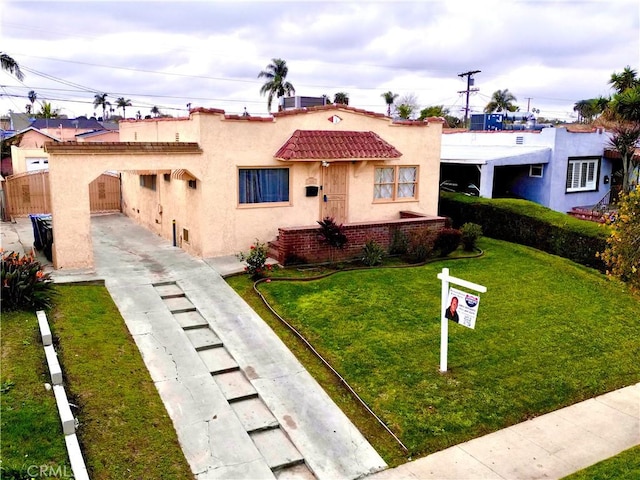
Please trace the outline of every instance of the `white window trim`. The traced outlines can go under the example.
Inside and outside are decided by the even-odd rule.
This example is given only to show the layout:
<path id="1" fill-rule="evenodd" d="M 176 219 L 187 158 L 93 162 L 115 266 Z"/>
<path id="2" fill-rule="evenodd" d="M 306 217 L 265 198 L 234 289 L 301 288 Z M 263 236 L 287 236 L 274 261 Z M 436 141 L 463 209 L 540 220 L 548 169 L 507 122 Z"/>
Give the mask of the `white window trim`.
<path id="1" fill-rule="evenodd" d="M 566 191 L 567 193 L 591 191 L 596 191 L 598 184 L 600 158 L 588 157 L 586 158 L 569 158 L 567 170 L 567 182 Z M 578 186 L 572 186 L 568 185 L 569 179 L 569 172 L 572 172 L 572 179 L 578 178 Z M 589 164 L 593 164 L 593 179 L 588 179 L 589 168 Z M 586 169 L 586 176 L 584 185 L 580 185 L 582 177 L 583 169 Z M 572 184 L 576 184 L 575 180 Z"/>
<path id="2" fill-rule="evenodd" d="M 543 178 L 544 172 L 544 164 L 534 164 L 530 165 L 529 173 L 529 177 L 538 178 Z M 533 170 L 534 170 L 535 166 L 540 168 L 540 174 L 535 174 Z"/>

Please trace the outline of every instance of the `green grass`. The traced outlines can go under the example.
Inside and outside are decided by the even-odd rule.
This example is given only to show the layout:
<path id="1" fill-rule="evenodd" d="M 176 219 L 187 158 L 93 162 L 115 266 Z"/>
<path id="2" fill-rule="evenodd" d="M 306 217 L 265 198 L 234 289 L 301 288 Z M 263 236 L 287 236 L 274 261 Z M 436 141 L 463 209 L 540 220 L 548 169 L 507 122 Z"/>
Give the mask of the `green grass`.
<path id="1" fill-rule="evenodd" d="M 637 480 L 640 476 L 640 446 L 636 446 L 623 452 L 618 455 L 575 473 L 564 478 L 563 480 Z"/>
<path id="2" fill-rule="evenodd" d="M 104 286 L 75 285 L 57 286 L 60 295 L 51 321 L 53 334 L 59 339 L 58 351 L 65 376 L 65 382 L 73 400 L 79 407 L 79 437 L 91 479 L 192 478 L 192 474 L 177 440 L 176 432 L 133 340 L 118 310 Z"/>
<path id="3" fill-rule="evenodd" d="M 272 281 L 259 286 L 281 315 L 298 328 L 408 447 L 412 456 L 422 456 L 576 402 L 640 381 L 640 370 L 636 361 L 640 353 L 640 303 L 622 284 L 608 280 L 598 272 L 524 246 L 484 238 L 479 242 L 486 255 L 476 259 L 447 260 L 418 267 L 340 272 L 317 281 L 297 282 Z M 448 373 L 439 373 L 440 305 L 440 283 L 435 276 L 446 266 L 452 275 L 489 287 L 482 297 L 475 331 L 452 323 L 449 329 Z M 397 464 L 404 455 L 381 429 L 375 427 L 356 406 L 345 410 L 367 437 L 390 465 Z M 332 384 L 329 375 L 303 352 L 301 361 L 319 373 L 319 382 L 334 389 L 330 393 L 341 407 L 351 404 L 348 395 Z M 264 317 L 296 353 L 304 350 L 268 314 Z M 246 279 L 232 277 L 228 282 L 252 302 Z"/>
<path id="4" fill-rule="evenodd" d="M 53 471 L 71 472 L 60 421 L 53 392 L 45 390 L 45 383 L 51 383 L 35 313 L 25 312 L 2 313 L 0 318 L 2 367 L 0 377 L 0 398 L 1 464 L 2 478 L 26 478 L 27 472 L 39 472 L 39 466 L 46 466 Z"/>

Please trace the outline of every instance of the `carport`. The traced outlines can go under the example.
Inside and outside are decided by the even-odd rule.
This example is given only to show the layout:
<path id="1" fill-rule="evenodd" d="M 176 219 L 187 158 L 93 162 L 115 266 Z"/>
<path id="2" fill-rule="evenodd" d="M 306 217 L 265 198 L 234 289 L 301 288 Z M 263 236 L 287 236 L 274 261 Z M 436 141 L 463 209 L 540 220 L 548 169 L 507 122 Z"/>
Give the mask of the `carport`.
<path id="1" fill-rule="evenodd" d="M 489 146 L 479 145 L 467 146 L 443 144 L 441 148 L 441 181 L 448 180 L 458 181 L 459 184 L 464 185 L 474 176 L 479 180 L 480 197 L 494 198 L 494 182 L 497 168 L 506 167 L 537 165 L 545 165 L 550 162 L 552 151 L 551 147 L 501 146 Z"/>
<path id="2" fill-rule="evenodd" d="M 203 170 L 201 149 L 197 143 L 181 142 L 115 142 L 93 143 L 63 142 L 65 143 L 47 143 L 44 150 L 50 155 L 49 164 L 49 177 L 51 196 L 51 209 L 54 240 L 52 252 L 54 269 L 69 269 L 92 268 L 94 264 L 90 215 L 89 184 L 106 170 L 138 172 L 179 170 L 191 172 L 195 177 L 202 178 Z"/>

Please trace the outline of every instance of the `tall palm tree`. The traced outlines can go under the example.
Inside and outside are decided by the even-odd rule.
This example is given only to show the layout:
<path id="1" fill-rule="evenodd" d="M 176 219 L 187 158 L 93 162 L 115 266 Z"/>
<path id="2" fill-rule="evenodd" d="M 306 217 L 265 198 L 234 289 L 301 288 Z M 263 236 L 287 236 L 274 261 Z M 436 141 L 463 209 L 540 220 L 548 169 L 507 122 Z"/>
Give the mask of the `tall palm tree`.
<path id="1" fill-rule="evenodd" d="M 33 106 L 37 98 L 37 95 L 35 91 L 33 90 L 32 90 L 28 92 L 28 98 L 31 104 L 32 108 L 31 110 L 33 110 Z"/>
<path id="2" fill-rule="evenodd" d="M 4 52 L 0 52 L 0 65 L 3 70 L 7 71 L 15 76 L 18 80 L 22 81 L 24 79 L 24 75 L 20 68 L 18 63 L 10 56 Z"/>
<path id="3" fill-rule="evenodd" d="M 381 95 L 385 100 L 385 102 L 387 106 L 387 116 L 391 117 L 391 108 L 393 105 L 396 99 L 399 95 L 394 93 L 390 91 L 386 92 Z"/>
<path id="4" fill-rule="evenodd" d="M 160 116 L 161 113 L 159 108 L 157 106 L 153 106 L 150 110 L 151 114 L 152 114 L 156 117 Z"/>
<path id="5" fill-rule="evenodd" d="M 116 101 L 116 107 L 118 108 L 122 108 L 123 114 L 123 118 L 126 118 L 126 107 L 128 106 L 132 106 L 131 100 L 130 99 L 126 99 L 123 97 L 119 97 Z"/>
<path id="6" fill-rule="evenodd" d="M 258 74 L 258 78 L 266 78 L 267 80 L 260 90 L 260 94 L 263 95 L 268 94 L 267 100 L 269 113 L 271 110 L 271 106 L 274 95 L 277 97 L 281 97 L 287 95 L 295 94 L 295 89 L 291 83 L 286 80 L 288 72 L 288 66 L 286 65 L 286 61 L 278 58 L 273 58 L 271 64 L 267 65 L 266 69 L 262 71 Z"/>
<path id="7" fill-rule="evenodd" d="M 349 103 L 349 98 L 348 93 L 344 92 L 339 92 L 335 94 L 334 98 L 334 102 L 335 104 L 339 104 L 348 105 Z"/>
<path id="8" fill-rule="evenodd" d="M 486 106 L 484 110 L 485 113 L 504 112 L 513 112 L 517 111 L 518 107 L 514 103 L 518 99 L 507 89 L 495 91 L 492 95 L 491 100 Z"/>
<path id="9" fill-rule="evenodd" d="M 103 111 L 103 120 L 106 120 L 106 108 L 112 104 L 108 101 L 106 99 L 108 95 L 107 93 L 100 94 L 96 93 L 94 98 L 94 102 L 93 103 L 94 107 L 101 107 Z"/>
<path id="10" fill-rule="evenodd" d="M 621 73 L 614 72 L 611 76 L 609 83 L 618 93 L 622 93 L 629 88 L 633 88 L 640 85 L 640 80 L 637 76 L 637 72 L 629 66 L 626 66 Z"/>

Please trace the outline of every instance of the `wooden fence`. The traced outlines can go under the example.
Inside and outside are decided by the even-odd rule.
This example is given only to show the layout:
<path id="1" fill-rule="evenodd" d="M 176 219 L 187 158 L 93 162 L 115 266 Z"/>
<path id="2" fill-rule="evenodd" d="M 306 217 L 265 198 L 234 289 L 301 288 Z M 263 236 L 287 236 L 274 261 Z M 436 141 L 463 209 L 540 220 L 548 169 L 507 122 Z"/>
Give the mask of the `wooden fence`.
<path id="1" fill-rule="evenodd" d="M 51 213 L 51 207 L 49 181 L 49 171 L 37 171 L 14 175 L 7 178 L 5 182 L 5 215 L 9 217 L 24 217 L 30 214 L 46 214 Z M 89 184 L 90 208 L 91 213 L 121 211 L 120 177 L 116 174 L 104 173 Z"/>

